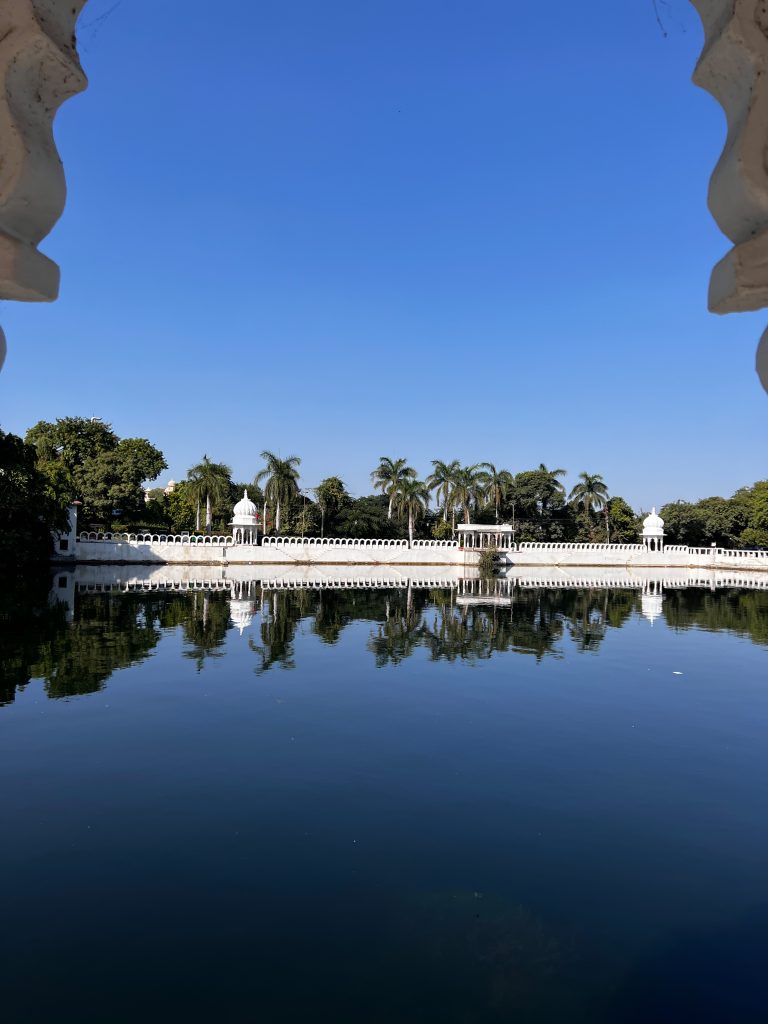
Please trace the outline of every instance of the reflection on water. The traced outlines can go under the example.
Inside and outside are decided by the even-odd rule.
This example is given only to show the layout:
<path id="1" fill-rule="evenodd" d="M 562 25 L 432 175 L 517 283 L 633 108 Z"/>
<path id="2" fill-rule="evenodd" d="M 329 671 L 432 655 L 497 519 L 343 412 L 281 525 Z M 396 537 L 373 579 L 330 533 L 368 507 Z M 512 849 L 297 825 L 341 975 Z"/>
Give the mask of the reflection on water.
<path id="1" fill-rule="evenodd" d="M 48 697 L 67 697 L 99 691 L 115 670 L 138 663 L 154 650 L 164 632 L 181 628 L 184 655 L 201 671 L 208 659 L 223 657 L 226 634 L 236 628 L 254 656 L 254 672 L 261 674 L 275 667 L 290 669 L 296 665 L 295 636 L 300 623 L 325 644 L 336 644 L 351 623 L 369 624 L 366 646 L 377 668 L 401 663 L 422 649 L 432 661 L 479 661 L 501 653 L 562 657 L 566 644 L 584 653 L 597 653 L 610 630 L 619 629 L 634 615 L 653 623 L 660 619 L 674 630 L 700 629 L 729 632 L 768 645 L 768 581 L 753 574 L 742 579 L 754 589 L 748 590 L 725 583 L 693 586 L 684 578 L 610 574 L 607 587 L 604 574 L 571 579 L 550 571 L 487 581 L 446 572 L 436 579 L 381 574 L 380 578 L 327 571 L 310 579 L 298 574 L 263 580 L 243 576 L 209 578 L 202 566 L 189 580 L 147 571 L 147 576 L 120 578 L 120 569 L 85 568 L 55 576 L 50 594 L 42 584 L 21 594 L 2 594 L 3 632 L 0 641 L 1 703 L 12 701 L 15 690 L 33 678 L 43 678 Z"/>
<path id="2" fill-rule="evenodd" d="M 0 955 L 4 1019 L 32 1024 L 128 1024 L 159 1021 L 369 1024 L 689 1024 L 763 1024 L 768 997 L 765 779 L 768 774 L 768 578 L 749 576 L 541 570 L 485 581 L 438 569 L 409 577 L 394 567 L 296 569 L 254 578 L 247 569 L 93 567 L 0 593 L 0 765 L 4 842 L 0 844 Z"/>

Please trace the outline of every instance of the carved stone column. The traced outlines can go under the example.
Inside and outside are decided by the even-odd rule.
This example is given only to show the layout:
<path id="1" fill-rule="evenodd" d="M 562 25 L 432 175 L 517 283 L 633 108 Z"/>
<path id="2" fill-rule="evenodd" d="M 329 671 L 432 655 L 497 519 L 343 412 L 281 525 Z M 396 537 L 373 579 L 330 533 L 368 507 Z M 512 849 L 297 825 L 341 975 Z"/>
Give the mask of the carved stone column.
<path id="1" fill-rule="evenodd" d="M 56 111 L 65 100 L 85 88 L 87 83 L 76 53 L 75 24 L 86 0 L 0 0 L 0 173 L 0 298 L 24 301 L 52 301 L 58 296 L 59 272 L 57 265 L 38 250 L 39 243 L 50 231 L 63 211 L 66 192 L 63 170 L 54 141 L 52 127 Z M 5 353 L 5 343 L 0 330 L 0 366 Z"/>
<path id="2" fill-rule="evenodd" d="M 727 122 L 727 137 L 723 151 L 712 175 L 709 192 L 709 208 L 719 227 L 735 245 L 713 269 L 709 292 L 709 308 L 718 314 L 755 310 L 768 306 L 768 0 L 691 0 L 704 25 L 705 44 L 694 74 L 694 82 L 712 95 L 723 107 Z M 764 334 L 758 350 L 757 369 L 764 387 L 768 390 L 768 343 Z"/>

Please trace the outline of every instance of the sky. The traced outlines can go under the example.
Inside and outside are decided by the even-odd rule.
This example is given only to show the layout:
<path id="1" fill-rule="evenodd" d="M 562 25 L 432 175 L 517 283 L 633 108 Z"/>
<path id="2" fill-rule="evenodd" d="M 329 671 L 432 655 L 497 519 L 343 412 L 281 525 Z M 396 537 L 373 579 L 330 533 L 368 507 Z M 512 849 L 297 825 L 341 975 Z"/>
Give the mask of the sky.
<path id="1" fill-rule="evenodd" d="M 540 464 L 597 474 L 637 508 L 724 493 L 767 476 L 768 400 L 754 372 L 755 351 L 767 314 L 714 317 L 706 308 L 709 271 L 730 246 L 706 209 L 707 183 L 724 141 L 724 115 L 713 99 L 690 82 L 703 39 L 700 23 L 688 0 L 659 2 L 665 36 L 650 0 L 530 3 L 500 0 L 236 0 L 216 10 L 200 0 L 89 0 L 79 21 L 80 52 L 90 88 L 61 107 L 55 130 L 68 181 L 67 210 L 41 249 L 62 266 L 61 298 L 51 305 L 3 303 L 0 312 L 9 350 L 0 378 L 0 427 L 22 434 L 38 420 L 74 415 L 103 417 L 122 436 L 145 436 L 162 449 L 170 466 L 159 480 L 180 479 L 203 455 L 230 464 L 235 479 L 250 480 L 261 467 L 261 450 L 300 455 L 303 487 L 339 474 L 353 494 L 371 493 L 370 474 L 380 456 L 406 457 L 425 477 L 433 459 L 491 462 L 515 472 Z"/>

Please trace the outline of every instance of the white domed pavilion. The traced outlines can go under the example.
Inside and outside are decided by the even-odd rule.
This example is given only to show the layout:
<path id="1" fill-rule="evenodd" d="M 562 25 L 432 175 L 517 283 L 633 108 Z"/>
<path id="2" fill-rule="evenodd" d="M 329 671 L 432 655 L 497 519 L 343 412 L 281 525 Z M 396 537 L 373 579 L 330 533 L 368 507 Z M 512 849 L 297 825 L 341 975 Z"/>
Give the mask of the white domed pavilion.
<path id="1" fill-rule="evenodd" d="M 254 544 L 258 523 L 257 506 L 250 500 L 246 489 L 241 500 L 233 508 L 233 518 L 230 524 L 232 529 L 234 543 Z"/>
<path id="2" fill-rule="evenodd" d="M 663 550 L 664 542 L 664 522 L 662 518 L 656 514 L 656 510 L 654 506 L 651 513 L 643 520 L 642 539 L 644 545 L 648 551 L 652 551 L 659 552 Z"/>

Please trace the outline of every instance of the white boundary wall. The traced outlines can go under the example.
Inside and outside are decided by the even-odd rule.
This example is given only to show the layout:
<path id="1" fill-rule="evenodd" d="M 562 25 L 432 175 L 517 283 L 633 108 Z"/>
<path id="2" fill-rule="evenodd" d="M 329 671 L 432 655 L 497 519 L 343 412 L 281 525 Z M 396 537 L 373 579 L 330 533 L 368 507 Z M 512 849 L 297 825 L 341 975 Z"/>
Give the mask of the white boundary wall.
<path id="1" fill-rule="evenodd" d="M 98 534 L 80 534 L 74 549 L 74 561 L 90 563 L 162 564 L 234 564 L 255 565 L 262 564 L 285 565 L 299 564 L 376 565 L 464 565 L 464 556 L 455 541 L 415 541 L 412 547 L 405 540 L 383 540 L 336 538 L 266 538 L 261 545 L 234 544 L 231 537 L 183 537 L 162 535 Z"/>
<path id="2" fill-rule="evenodd" d="M 221 565 L 450 565 L 468 568 L 477 565 L 480 551 L 461 548 L 456 541 L 419 540 L 409 547 L 408 541 L 337 538 L 266 537 L 261 545 L 235 544 L 229 536 L 204 537 L 152 534 L 107 534 L 83 533 L 75 540 L 72 536 L 54 558 L 58 562 L 138 564 Z M 501 552 L 502 561 L 507 567 L 546 566 L 567 567 L 572 566 L 678 568 L 692 568 L 714 570 L 768 570 L 768 552 L 670 546 L 659 552 L 650 551 L 642 544 L 522 543 Z"/>

